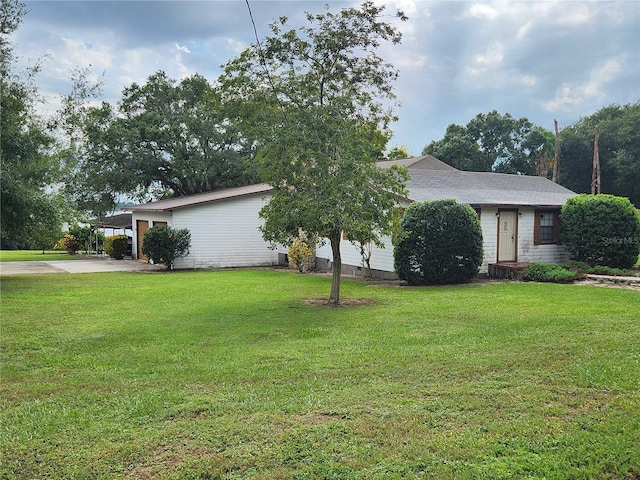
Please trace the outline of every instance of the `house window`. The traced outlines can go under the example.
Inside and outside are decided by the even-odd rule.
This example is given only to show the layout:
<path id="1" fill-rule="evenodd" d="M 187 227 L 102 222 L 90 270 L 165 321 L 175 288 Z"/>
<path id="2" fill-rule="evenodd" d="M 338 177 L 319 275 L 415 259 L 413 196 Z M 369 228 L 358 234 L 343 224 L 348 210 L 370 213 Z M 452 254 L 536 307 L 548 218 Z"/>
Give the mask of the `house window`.
<path id="1" fill-rule="evenodd" d="M 534 241 L 535 244 L 554 244 L 558 242 L 559 234 L 559 210 L 535 210 Z"/>

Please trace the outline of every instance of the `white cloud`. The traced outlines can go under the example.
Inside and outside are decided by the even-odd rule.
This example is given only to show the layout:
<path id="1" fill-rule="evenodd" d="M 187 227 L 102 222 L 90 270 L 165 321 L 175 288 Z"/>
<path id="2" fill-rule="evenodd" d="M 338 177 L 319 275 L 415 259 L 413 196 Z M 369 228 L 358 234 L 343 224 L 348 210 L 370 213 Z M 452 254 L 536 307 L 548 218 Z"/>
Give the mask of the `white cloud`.
<path id="1" fill-rule="evenodd" d="M 468 15 L 473 17 L 482 19 L 493 20 L 497 18 L 500 14 L 499 9 L 495 6 L 491 4 L 487 3 L 474 3 L 469 7 L 468 11 Z"/>
<path id="2" fill-rule="evenodd" d="M 87 68 L 92 67 L 93 69 L 106 70 L 112 66 L 113 56 L 108 46 L 102 45 L 96 46 L 88 44 L 83 41 L 69 38 L 63 38 L 63 50 L 57 56 L 57 61 L 68 70 L 75 68 Z"/>
<path id="3" fill-rule="evenodd" d="M 537 79 L 535 76 L 531 75 L 523 75 L 520 77 L 520 81 L 523 87 L 532 87 L 536 85 L 537 83 Z"/>
<path id="4" fill-rule="evenodd" d="M 530 21 L 525 22 L 521 27 L 519 27 L 516 35 L 516 39 L 520 41 L 524 39 L 528 36 L 530 31 L 534 28 L 534 22 L 530 20 Z"/>
<path id="5" fill-rule="evenodd" d="M 189 49 L 186 45 L 183 46 L 176 43 L 175 46 L 176 49 L 179 55 L 180 55 L 183 53 L 191 53 Z"/>
<path id="6" fill-rule="evenodd" d="M 174 47 L 175 49 L 175 56 L 176 66 L 179 73 L 180 78 L 184 78 L 188 76 L 192 73 L 188 67 L 184 63 L 183 54 L 187 54 L 191 53 L 189 49 L 186 45 L 182 46 L 176 43 Z"/>
<path id="7" fill-rule="evenodd" d="M 166 64 L 166 59 L 156 51 L 147 48 L 126 49 L 121 55 L 119 67 L 119 73 L 117 78 L 126 86 L 135 83 L 141 84 L 145 82 L 147 77 L 155 71 L 159 69 L 164 69 Z"/>
<path id="8" fill-rule="evenodd" d="M 496 67 L 502 64 L 504 57 L 504 49 L 502 45 L 498 42 L 493 42 L 486 51 L 486 52 L 482 54 L 476 55 L 474 59 L 476 64 L 480 67 Z"/>
<path id="9" fill-rule="evenodd" d="M 567 2 L 567 4 L 563 6 L 561 14 L 556 16 L 557 23 L 563 25 L 574 26 L 572 27 L 583 25 L 590 22 L 593 17 L 594 8 L 589 4 L 582 4 L 574 2 Z"/>
<path id="10" fill-rule="evenodd" d="M 240 40 L 233 38 L 229 37 L 227 38 L 226 39 L 226 43 L 229 49 L 237 55 L 244 51 L 248 46 L 249 45 Z"/>
<path id="11" fill-rule="evenodd" d="M 482 82 L 494 83 L 497 78 L 502 78 L 504 74 L 499 70 L 504 58 L 504 48 L 499 42 L 493 42 L 485 51 L 474 56 L 470 64 L 466 67 L 464 76 L 462 77 L 464 81 L 475 83 Z"/>
<path id="12" fill-rule="evenodd" d="M 582 82 L 564 83 L 556 90 L 555 97 L 551 100 L 544 103 L 545 110 L 552 112 L 556 111 L 567 110 L 574 106 L 578 106 L 591 99 L 600 97 L 604 95 L 602 89 L 606 84 L 615 79 L 618 73 L 622 72 L 623 59 L 619 56 L 618 58 L 610 59 L 605 62 L 591 71 L 587 79 Z"/>
<path id="13" fill-rule="evenodd" d="M 428 64 L 426 55 L 416 55 L 415 57 L 411 56 L 406 56 L 393 60 L 392 63 L 395 67 L 402 69 L 419 69 L 426 66 Z"/>
<path id="14" fill-rule="evenodd" d="M 637 2 L 630 0 L 597 1 L 525 0 L 374 0 L 377 5 L 387 4 L 385 19 L 404 32 L 401 45 L 382 45 L 379 54 L 401 71 L 395 90 L 404 105 L 397 112 L 401 119 L 394 127 L 398 136 L 394 141 L 417 153 L 427 142 L 443 134 L 447 123 L 465 123 L 477 113 L 497 109 L 538 122 L 547 122 L 552 109 L 561 123 L 569 124 L 607 104 L 638 101 L 640 53 L 638 38 L 640 15 Z M 154 71 L 163 70 L 173 79 L 197 72 L 214 81 L 220 73 L 219 67 L 235 57 L 255 40 L 244 2 L 105 2 L 71 2 L 29 1 L 30 12 L 13 38 L 21 67 L 49 53 L 38 79 L 40 91 L 48 97 L 70 90 L 70 66 L 105 74 L 104 99 L 115 103 L 121 96 L 122 88 L 134 82 L 142 85 Z M 322 13 L 325 1 L 255 1 L 251 5 L 260 37 L 269 34 L 268 23 L 281 15 L 289 16 L 292 26 L 304 24 L 303 10 Z M 333 6 L 331 12 L 346 6 L 359 6 L 360 0 L 345 0 Z M 410 19 L 403 23 L 393 17 L 394 10 L 402 9 Z"/>

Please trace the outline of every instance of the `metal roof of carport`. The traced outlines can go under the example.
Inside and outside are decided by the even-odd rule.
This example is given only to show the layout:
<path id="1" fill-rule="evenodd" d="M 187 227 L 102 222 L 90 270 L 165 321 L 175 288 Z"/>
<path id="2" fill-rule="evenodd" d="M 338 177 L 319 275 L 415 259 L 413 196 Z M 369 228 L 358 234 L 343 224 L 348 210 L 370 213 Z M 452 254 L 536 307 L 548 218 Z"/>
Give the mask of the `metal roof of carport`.
<path id="1" fill-rule="evenodd" d="M 103 228 L 118 229 L 132 229 L 132 213 L 123 213 L 115 215 L 105 217 L 102 219 L 93 219 L 89 221 L 89 224 L 95 226 Z"/>

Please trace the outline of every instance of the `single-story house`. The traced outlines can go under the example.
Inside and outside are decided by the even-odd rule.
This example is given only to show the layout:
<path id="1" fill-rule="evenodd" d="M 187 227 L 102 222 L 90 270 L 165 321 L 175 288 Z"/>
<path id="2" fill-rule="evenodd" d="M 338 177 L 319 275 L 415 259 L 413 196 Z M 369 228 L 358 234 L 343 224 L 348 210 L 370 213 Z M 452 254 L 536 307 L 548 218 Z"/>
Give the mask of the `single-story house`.
<path id="1" fill-rule="evenodd" d="M 212 268 L 277 265 L 279 257 L 277 251 L 270 248 L 269 244 L 263 240 L 259 227 L 262 222 L 257 213 L 268 199 L 271 186 L 264 184 L 259 184 L 167 199 L 126 208 L 132 212 L 133 240 L 133 258 L 147 260 L 141 250 L 144 234 L 148 228 L 155 226 L 170 226 L 177 229 L 187 228 L 191 233 L 191 246 L 189 256 L 175 260 L 175 268 Z"/>
<path id="2" fill-rule="evenodd" d="M 394 164 L 407 166 L 410 176 L 407 186 L 409 193 L 404 204 L 420 201 L 452 198 L 471 205 L 479 214 L 484 240 L 484 262 L 480 271 L 486 272 L 491 264 L 500 263 L 562 262 L 568 259 L 568 252 L 558 241 L 560 208 L 575 193 L 543 177 L 480 172 L 460 171 L 431 156 L 406 159 L 380 162 L 380 168 L 387 168 Z M 255 185 L 163 200 L 127 208 L 133 213 L 134 256 L 144 259 L 140 247 L 145 230 L 153 225 L 169 225 L 175 228 L 189 228 L 192 236 L 191 254 L 176 262 L 176 268 L 208 268 L 275 265 L 282 262 L 286 249 L 282 248 L 274 250 L 261 238 L 259 211 L 269 197 L 270 187 L 265 184 Z M 370 264 L 375 275 L 386 277 L 393 275 L 393 250 L 391 239 L 386 238 L 384 249 L 374 248 Z M 344 238 L 341 250 L 344 274 L 357 274 L 362 271 L 360 253 L 348 240 Z M 319 268 L 330 268 L 332 259 L 330 246 L 326 244 L 317 248 L 316 254 Z"/>

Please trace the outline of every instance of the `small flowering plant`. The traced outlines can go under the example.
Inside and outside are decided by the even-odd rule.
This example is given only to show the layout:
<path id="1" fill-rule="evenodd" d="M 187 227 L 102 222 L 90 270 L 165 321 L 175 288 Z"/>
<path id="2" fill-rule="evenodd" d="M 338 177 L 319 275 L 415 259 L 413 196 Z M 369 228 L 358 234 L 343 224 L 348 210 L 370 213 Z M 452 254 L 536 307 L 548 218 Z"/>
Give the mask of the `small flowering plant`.
<path id="1" fill-rule="evenodd" d="M 81 249 L 82 245 L 80 241 L 74 236 L 68 233 L 63 236 L 64 237 L 59 240 L 54 247 L 54 249 L 59 250 L 66 250 L 68 254 L 74 255 Z"/>

